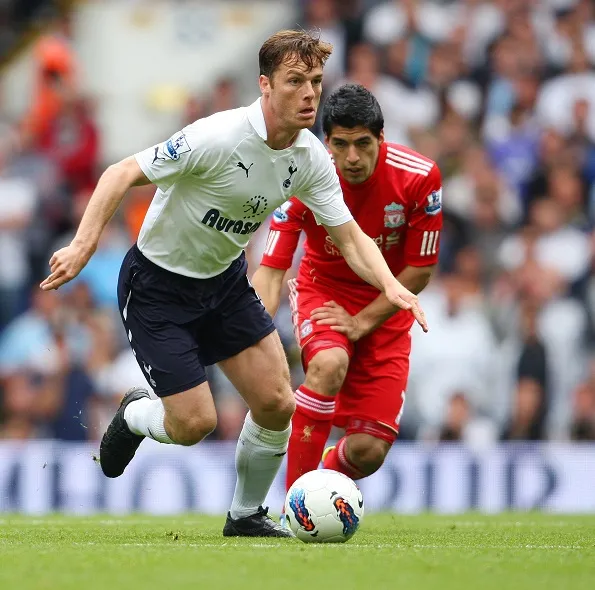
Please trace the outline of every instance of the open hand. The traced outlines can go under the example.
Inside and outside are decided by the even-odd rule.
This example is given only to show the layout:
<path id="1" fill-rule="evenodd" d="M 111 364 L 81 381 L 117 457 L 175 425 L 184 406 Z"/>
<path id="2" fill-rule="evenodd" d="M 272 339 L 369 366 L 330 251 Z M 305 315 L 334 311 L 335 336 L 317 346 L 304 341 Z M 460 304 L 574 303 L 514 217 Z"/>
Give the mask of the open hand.
<path id="1" fill-rule="evenodd" d="M 93 252 L 82 249 L 79 245 L 70 245 L 55 252 L 50 260 L 50 274 L 40 285 L 41 289 L 46 291 L 56 289 L 76 277 L 81 271 L 87 263 Z"/>
<path id="2" fill-rule="evenodd" d="M 322 306 L 313 310 L 310 319 L 320 325 L 328 325 L 333 330 L 346 335 L 349 340 L 353 342 L 357 341 L 364 335 L 362 327 L 358 321 L 357 317 L 350 314 L 341 306 L 333 301 L 328 301 Z"/>
<path id="3" fill-rule="evenodd" d="M 403 286 L 399 281 L 395 280 L 391 286 L 385 290 L 384 294 L 390 302 L 391 304 L 404 310 L 410 311 L 412 313 L 424 332 L 428 332 L 428 327 L 425 315 L 419 303 L 418 297 Z"/>

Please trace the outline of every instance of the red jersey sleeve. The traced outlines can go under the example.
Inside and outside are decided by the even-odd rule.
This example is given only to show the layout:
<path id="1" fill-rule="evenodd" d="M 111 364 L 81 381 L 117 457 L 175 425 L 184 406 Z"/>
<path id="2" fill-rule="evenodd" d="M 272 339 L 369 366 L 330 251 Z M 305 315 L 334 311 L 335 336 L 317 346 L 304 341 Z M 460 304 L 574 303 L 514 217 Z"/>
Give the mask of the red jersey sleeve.
<path id="1" fill-rule="evenodd" d="M 293 256 L 298 245 L 306 214 L 308 210 L 297 198 L 293 197 L 274 211 L 269 228 L 269 232 L 261 262 L 263 266 L 286 270 L 291 267 Z"/>
<path id="2" fill-rule="evenodd" d="M 405 246 L 405 263 L 410 266 L 428 266 L 436 264 L 438 260 L 440 237 L 443 222 L 442 213 L 442 185 L 441 176 L 438 166 L 435 164 L 427 177 L 423 179 L 414 197 L 413 209 L 410 214 Z"/>

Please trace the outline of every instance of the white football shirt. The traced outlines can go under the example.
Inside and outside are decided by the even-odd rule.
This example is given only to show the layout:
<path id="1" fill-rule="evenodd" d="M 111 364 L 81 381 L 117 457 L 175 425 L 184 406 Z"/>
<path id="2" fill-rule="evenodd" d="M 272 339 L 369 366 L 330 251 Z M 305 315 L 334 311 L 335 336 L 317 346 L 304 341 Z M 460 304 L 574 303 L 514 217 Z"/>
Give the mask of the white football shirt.
<path id="1" fill-rule="evenodd" d="M 163 268 L 182 275 L 203 279 L 221 274 L 241 253 L 253 234 L 270 214 L 294 194 L 310 208 L 321 225 L 336 226 L 347 222 L 353 218 L 344 202 L 337 173 L 329 155 L 320 141 L 309 130 L 302 130 L 292 146 L 283 150 L 274 150 L 266 145 L 267 132 L 259 98 L 251 106 L 222 112 L 194 122 L 165 142 L 138 153 L 135 157 L 144 174 L 158 187 L 142 226 L 137 246 L 148 259 Z"/>

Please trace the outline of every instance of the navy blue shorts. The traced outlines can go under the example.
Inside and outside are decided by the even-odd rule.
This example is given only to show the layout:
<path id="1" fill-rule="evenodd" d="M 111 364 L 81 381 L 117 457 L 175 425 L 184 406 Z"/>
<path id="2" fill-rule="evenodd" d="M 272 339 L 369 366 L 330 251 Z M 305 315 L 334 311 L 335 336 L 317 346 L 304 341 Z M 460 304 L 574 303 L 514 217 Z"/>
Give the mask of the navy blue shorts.
<path id="1" fill-rule="evenodd" d="M 207 380 L 205 367 L 229 358 L 250 347 L 275 330 L 272 319 L 262 304 L 247 277 L 247 264 L 244 253 L 222 274 L 208 279 L 189 278 L 166 270 L 149 261 L 135 244 L 123 260 L 118 283 L 118 300 L 121 315 L 128 338 L 139 365 L 157 395 L 162 397 L 185 391 Z"/>

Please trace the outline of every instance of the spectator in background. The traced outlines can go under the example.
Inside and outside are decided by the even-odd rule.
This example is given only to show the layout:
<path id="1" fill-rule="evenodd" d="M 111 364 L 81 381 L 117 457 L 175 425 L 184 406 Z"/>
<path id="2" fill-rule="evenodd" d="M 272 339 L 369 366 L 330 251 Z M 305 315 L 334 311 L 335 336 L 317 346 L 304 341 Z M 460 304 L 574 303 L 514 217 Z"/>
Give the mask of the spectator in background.
<path id="1" fill-rule="evenodd" d="M 74 285 L 80 280 L 87 284 L 98 307 L 105 308 L 117 309 L 117 296 L 113 286 L 117 284 L 122 260 L 130 246 L 130 237 L 118 220 L 113 220 L 106 228 L 100 239 L 97 249 L 90 261 L 72 283 Z M 84 212 L 84 205 L 80 208 Z"/>
<path id="2" fill-rule="evenodd" d="M 572 208 L 569 212 L 565 208 L 568 204 L 563 205 L 551 196 L 534 202 L 531 207 L 530 214 L 530 223 L 535 232 L 530 241 L 525 240 L 520 234 L 513 234 L 504 241 L 500 250 L 500 261 L 503 267 L 510 271 L 521 268 L 525 263 L 533 259 L 540 265 L 554 270 L 566 281 L 571 284 L 583 278 L 589 269 L 591 258 L 588 238 L 583 232 L 567 224 L 567 216 L 572 214 Z M 574 200 L 575 196 L 570 194 L 570 199 Z M 559 199 L 563 197 L 556 193 Z M 580 199 L 580 195 L 575 197 Z"/>
<path id="3" fill-rule="evenodd" d="M 542 440 L 544 436 L 543 414 L 544 392 L 542 387 L 536 380 L 528 378 L 523 378 L 519 380 L 514 397 L 514 402 L 512 410 L 512 417 L 502 433 L 502 440 L 508 441 L 519 440 Z"/>
<path id="4" fill-rule="evenodd" d="M 492 116 L 486 123 L 484 130 L 484 135 L 486 139 L 486 147 L 491 159 L 499 173 L 506 179 L 510 186 L 520 196 L 525 194 L 525 187 L 538 167 L 539 128 L 531 114 L 526 111 L 519 103 L 515 103 L 511 109 L 508 117 L 500 115 Z"/>
<path id="5" fill-rule="evenodd" d="M 38 137 L 38 145 L 40 152 L 45 154 L 56 163 L 59 171 L 66 184 L 65 188 L 70 194 L 75 195 L 93 190 L 97 177 L 97 171 L 99 152 L 99 134 L 92 113 L 92 104 L 87 100 L 73 95 L 65 98 L 61 110 Z"/>
<path id="6" fill-rule="evenodd" d="M 477 415 L 467 396 L 464 392 L 455 392 L 450 398 L 444 420 L 439 429 L 436 439 L 442 442 L 461 442 L 476 448 L 493 444 L 497 438 L 497 431 L 493 421 Z"/>
<path id="7" fill-rule="evenodd" d="M 583 46 L 576 44 L 573 48 L 572 55 L 569 65 L 564 73 L 544 83 L 538 97 L 537 111 L 541 124 L 555 129 L 564 136 L 568 136 L 575 131 L 575 120 L 574 105 L 579 101 L 586 101 L 589 106 L 588 111 L 589 117 L 584 123 L 587 134 L 591 141 L 595 140 L 595 110 L 594 106 L 595 98 L 595 75 Z"/>
<path id="8" fill-rule="evenodd" d="M 123 396 L 129 388 L 144 384 L 150 392 L 150 387 L 132 352 L 127 344 L 122 342 L 119 320 L 111 310 L 100 311 L 91 309 L 86 314 L 91 340 L 89 352 L 84 361 L 84 369 L 91 383 L 87 388 L 86 421 L 88 437 L 98 441 L 109 423 Z M 73 289 L 71 296 L 86 284 L 80 281 Z"/>
<path id="9" fill-rule="evenodd" d="M 24 310 L 23 301 L 26 297 L 26 290 L 30 276 L 27 239 L 27 231 L 38 205 L 38 194 L 35 186 L 27 177 L 13 176 L 4 168 L 0 155 L 0 258 L 1 262 L 0 267 L 0 331 L 18 313 Z"/>
<path id="10" fill-rule="evenodd" d="M 325 85 L 330 88 L 344 77 L 347 60 L 347 32 L 340 18 L 339 9 L 339 3 L 334 0 L 307 0 L 305 7 L 305 29 L 320 29 L 321 37 L 333 45 L 333 53 L 325 65 Z"/>
<path id="11" fill-rule="evenodd" d="M 570 436 L 571 440 L 580 441 L 595 441 L 595 361 L 591 358 L 588 375 L 585 380 L 576 387 L 573 393 L 572 404 L 572 414 L 570 428 Z"/>
<path id="12" fill-rule="evenodd" d="M 415 329 L 412 334 L 413 338 L 410 377 L 408 387 L 408 408 L 421 424 L 437 428 L 442 422 L 453 391 L 465 391 L 469 400 L 477 410 L 488 416 L 494 415 L 495 365 L 496 344 L 492 330 L 483 310 L 483 294 L 476 277 L 469 273 L 454 273 L 440 278 L 423 293 L 420 298 L 428 316 L 432 318 L 432 338 L 423 338 Z"/>
<path id="13" fill-rule="evenodd" d="M 595 388 L 590 384 L 582 384 L 574 391 L 573 408 L 573 412 L 570 430 L 570 438 L 574 441 L 595 441 Z"/>
<path id="14" fill-rule="evenodd" d="M 64 17 L 56 20 L 53 31 L 40 38 L 35 47 L 36 69 L 36 78 L 32 104 L 22 123 L 22 131 L 27 141 L 36 145 L 40 138 L 49 131 L 50 127 L 61 113 L 64 106 L 76 94 L 78 82 L 78 65 L 71 42 L 71 24 L 68 18 Z"/>
<path id="15" fill-rule="evenodd" d="M 1 335 L 0 342 L 0 375 L 7 376 L 15 372 L 33 368 L 39 371 L 51 371 L 51 366 L 57 362 L 55 341 L 52 329 L 52 325 L 59 323 L 59 296 L 41 292 L 36 286 L 32 291 L 32 304 L 31 308 L 10 322 Z"/>
<path id="16" fill-rule="evenodd" d="M 385 119 L 385 135 L 387 140 L 402 143 L 407 143 L 407 125 L 409 98 L 407 90 L 396 81 L 381 72 L 381 66 L 379 52 L 374 46 L 368 43 L 360 43 L 352 48 L 348 58 L 348 65 L 345 79 L 340 81 L 337 86 L 348 82 L 361 84 L 370 90 L 376 97 L 383 111 Z"/>
<path id="17" fill-rule="evenodd" d="M 457 392 L 453 394 L 449 401 L 445 419 L 440 429 L 439 438 L 440 441 L 462 441 L 464 437 L 464 430 L 470 419 L 471 410 L 466 396 L 462 393 Z"/>

